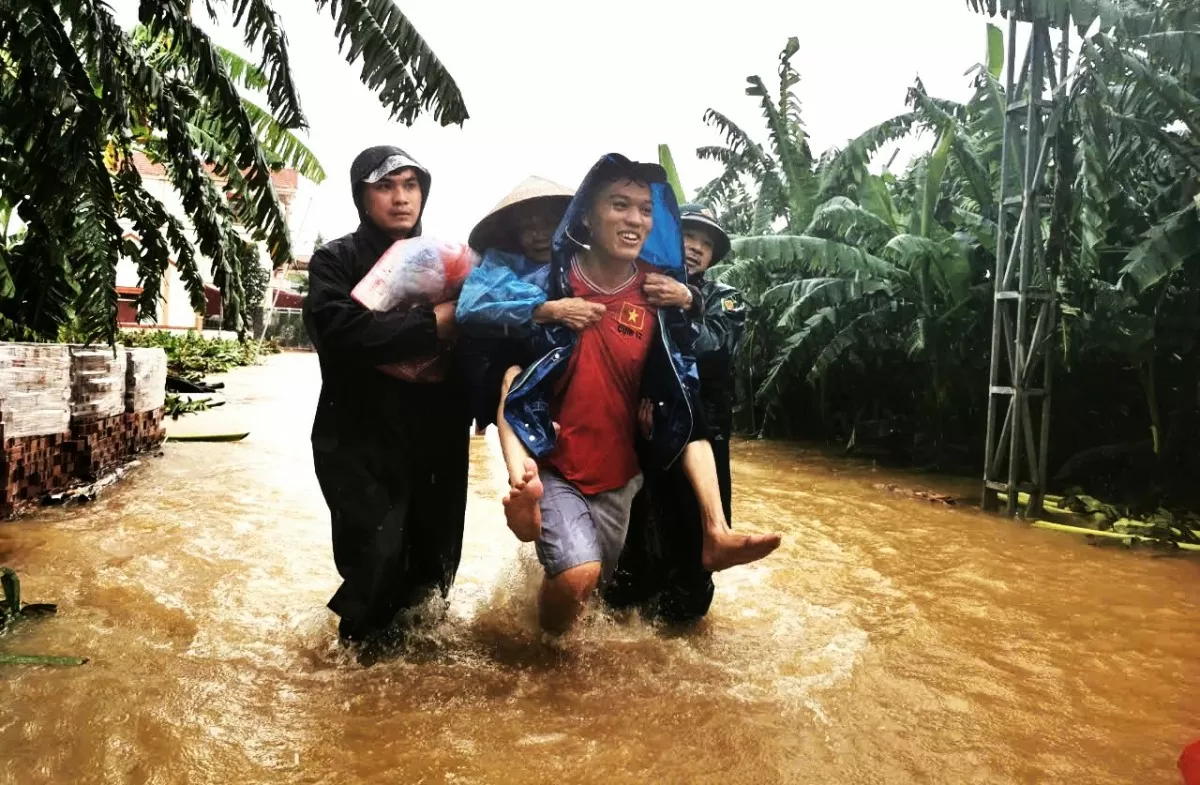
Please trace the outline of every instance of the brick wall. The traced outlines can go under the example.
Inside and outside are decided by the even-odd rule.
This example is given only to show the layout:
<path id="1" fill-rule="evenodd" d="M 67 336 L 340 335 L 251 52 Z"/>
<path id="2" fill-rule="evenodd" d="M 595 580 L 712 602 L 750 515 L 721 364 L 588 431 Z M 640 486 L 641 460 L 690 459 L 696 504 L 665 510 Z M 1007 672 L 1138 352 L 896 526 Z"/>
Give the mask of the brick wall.
<path id="1" fill-rule="evenodd" d="M 0 343 L 0 438 L 4 446 L 0 459 L 0 515 L 8 516 L 42 500 L 48 494 L 65 490 L 76 484 L 94 480 L 138 454 L 156 448 L 165 438 L 162 407 L 165 393 L 166 357 L 160 349 L 95 349 L 54 345 Z"/>

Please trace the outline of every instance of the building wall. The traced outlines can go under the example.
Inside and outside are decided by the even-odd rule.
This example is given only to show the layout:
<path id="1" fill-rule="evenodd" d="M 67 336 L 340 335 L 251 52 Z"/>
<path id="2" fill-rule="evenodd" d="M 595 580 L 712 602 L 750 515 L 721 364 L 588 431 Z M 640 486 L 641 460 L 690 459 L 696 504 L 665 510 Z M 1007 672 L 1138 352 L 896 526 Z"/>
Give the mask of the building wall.
<path id="1" fill-rule="evenodd" d="M 191 308 L 187 292 L 177 269 L 172 263 L 162 285 L 162 301 L 159 308 L 157 322 L 143 323 L 138 326 L 174 329 L 197 329 L 203 325 L 203 313 L 199 322 Z M 167 178 L 164 168 L 152 163 L 140 154 L 135 154 L 134 162 L 142 178 L 144 188 L 148 193 L 161 201 L 168 212 L 182 219 L 189 228 L 189 237 L 194 243 L 195 237 L 190 227 L 190 221 L 181 199 Z M 291 220 L 290 208 L 298 187 L 298 175 L 294 170 L 286 169 L 271 175 L 286 215 Z M 123 258 L 117 266 L 117 288 L 136 288 L 140 286 L 135 263 Z M 197 253 L 197 262 L 204 281 L 208 284 L 213 283 L 212 266 L 208 259 Z M 263 245 L 258 244 L 260 264 L 267 270 L 272 269 L 272 262 Z M 243 236 L 249 238 L 248 233 L 242 231 Z"/>
<path id="2" fill-rule="evenodd" d="M 156 320 L 152 322 L 143 322 L 135 324 L 121 319 L 121 327 L 161 327 L 177 329 L 193 329 L 197 327 L 197 315 L 192 309 L 188 295 L 180 274 L 173 262 L 169 267 L 160 288 L 161 295 Z M 121 297 L 129 298 L 140 292 L 141 288 L 135 262 L 122 257 L 117 266 L 116 284 Z M 136 235 L 127 235 L 136 241 Z M 129 308 L 123 308 L 122 311 L 128 312 Z M 129 294 L 120 294 L 124 290 Z"/>

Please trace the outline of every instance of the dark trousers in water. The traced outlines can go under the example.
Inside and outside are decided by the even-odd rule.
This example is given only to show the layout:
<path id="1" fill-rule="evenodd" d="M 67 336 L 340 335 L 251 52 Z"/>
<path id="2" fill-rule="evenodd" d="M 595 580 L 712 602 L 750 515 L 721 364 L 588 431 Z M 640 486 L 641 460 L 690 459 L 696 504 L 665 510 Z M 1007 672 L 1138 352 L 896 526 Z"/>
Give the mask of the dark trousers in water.
<path id="1" fill-rule="evenodd" d="M 701 565 L 702 539 L 700 509 L 694 492 L 681 464 L 677 463 L 666 471 L 650 469 L 644 471 L 646 481 L 643 491 L 635 498 L 626 543 L 615 573 L 603 596 L 607 603 L 616 608 L 640 607 L 650 616 L 672 624 L 691 623 L 704 616 L 710 607 L 714 590 L 711 574 Z M 725 518 L 731 523 L 731 486 L 728 432 L 713 434 L 712 443 Z"/>
<path id="2" fill-rule="evenodd" d="M 418 604 L 435 591 L 445 597 L 453 583 L 460 560 L 467 491 L 469 436 L 464 426 L 454 434 L 413 449 L 400 444 L 341 445 L 333 451 L 314 449 L 315 471 L 331 513 L 334 559 L 343 582 L 327 606 L 342 618 L 340 629 L 344 639 L 355 640 L 387 627 L 399 612 Z"/>

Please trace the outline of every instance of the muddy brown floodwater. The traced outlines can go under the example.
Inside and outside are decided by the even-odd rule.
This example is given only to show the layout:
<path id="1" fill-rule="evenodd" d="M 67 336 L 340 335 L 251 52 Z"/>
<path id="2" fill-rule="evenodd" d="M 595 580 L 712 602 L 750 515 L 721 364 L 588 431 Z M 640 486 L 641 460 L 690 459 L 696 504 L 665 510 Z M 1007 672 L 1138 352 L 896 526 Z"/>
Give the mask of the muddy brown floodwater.
<path id="1" fill-rule="evenodd" d="M 21 572 L 28 601 L 58 601 L 60 616 L 25 626 L 2 641 L 5 651 L 88 656 L 82 668 L 0 668 L 0 783 L 635 783 L 1013 783 L 1177 785 L 1176 757 L 1200 726 L 1200 563 L 1089 547 L 1076 538 L 1025 528 L 966 509 L 938 507 L 877 488 L 884 482 L 970 495 L 975 484 L 891 474 L 791 446 L 741 441 L 734 449 L 735 515 L 740 526 L 784 531 L 782 550 L 763 564 L 722 574 L 709 620 L 689 635 L 665 636 L 639 621 L 594 614 L 565 641 L 547 643 L 535 630 L 536 559 L 510 536 L 498 512 L 503 474 L 493 434 L 473 442 L 467 540 L 448 619 L 417 636 L 402 657 L 364 670 L 337 649 L 334 621 L 323 605 L 336 585 L 326 513 L 311 469 L 308 434 L 319 378 L 314 356 L 286 355 L 228 376 L 230 405 L 177 426 L 207 431 L 245 425 L 252 436 L 238 444 L 174 443 L 91 506 L 51 510 L 0 526 L 0 560 Z"/>

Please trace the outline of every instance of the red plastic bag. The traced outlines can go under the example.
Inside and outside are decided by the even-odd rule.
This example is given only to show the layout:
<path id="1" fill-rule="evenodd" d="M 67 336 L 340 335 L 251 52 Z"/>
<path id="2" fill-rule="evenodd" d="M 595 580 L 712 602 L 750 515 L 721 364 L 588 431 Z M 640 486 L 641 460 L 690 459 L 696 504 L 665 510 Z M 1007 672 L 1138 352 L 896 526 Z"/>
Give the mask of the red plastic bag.
<path id="1" fill-rule="evenodd" d="M 1200 785 L 1200 739 L 1197 739 L 1185 748 L 1178 761 L 1178 766 L 1183 777 L 1184 785 Z"/>
<path id="2" fill-rule="evenodd" d="M 385 311 L 415 305 L 434 305 L 455 300 L 469 274 L 479 263 L 480 257 L 465 244 L 441 241 L 431 238 L 417 237 L 398 241 L 387 250 L 353 290 L 350 296 L 370 310 Z M 443 352 L 378 368 L 386 373 L 409 382 L 431 383 L 441 381 L 445 376 L 446 360 Z"/>

